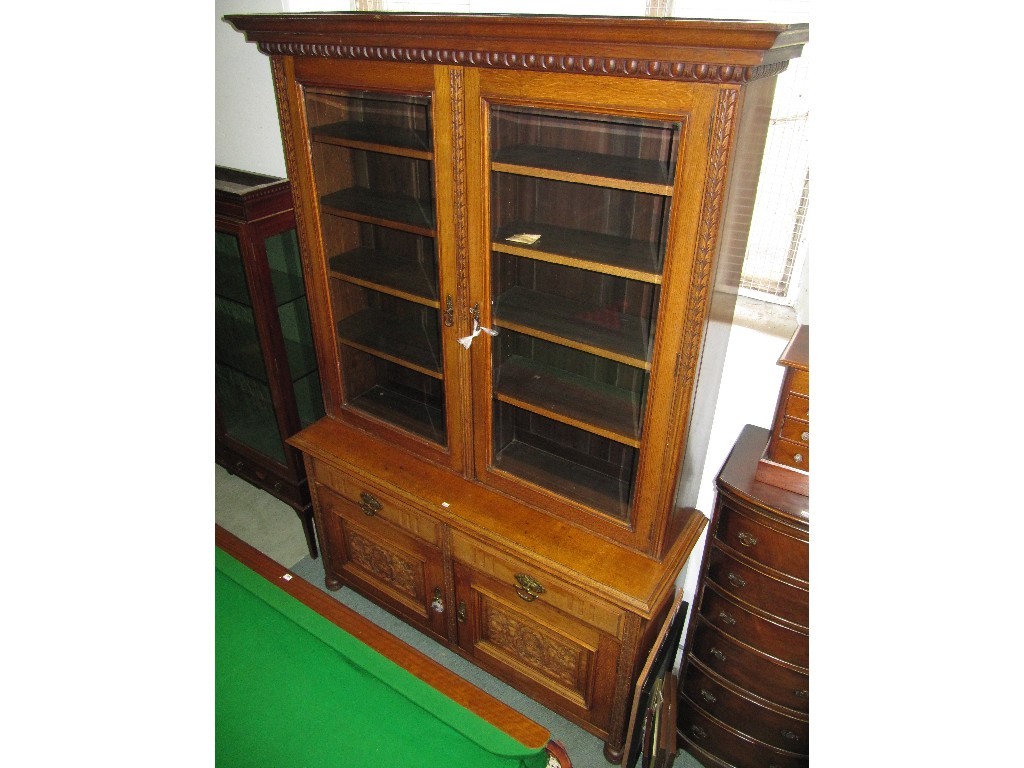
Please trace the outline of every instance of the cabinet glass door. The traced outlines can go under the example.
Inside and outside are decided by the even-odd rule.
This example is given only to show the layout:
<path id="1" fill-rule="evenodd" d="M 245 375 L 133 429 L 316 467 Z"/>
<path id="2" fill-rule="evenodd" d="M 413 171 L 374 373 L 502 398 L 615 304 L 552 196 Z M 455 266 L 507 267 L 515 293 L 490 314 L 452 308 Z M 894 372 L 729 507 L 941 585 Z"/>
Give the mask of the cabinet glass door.
<path id="1" fill-rule="evenodd" d="M 215 243 L 215 385 L 219 416 L 228 436 L 260 453 L 284 464 L 285 460 L 284 446 L 279 432 L 269 381 L 257 330 L 253 306 L 243 264 L 239 238 L 231 232 L 217 231 Z"/>
<path id="2" fill-rule="evenodd" d="M 271 281 L 271 287 L 284 346 L 292 388 L 295 398 L 300 426 L 304 428 L 324 416 L 323 400 L 309 313 L 296 229 L 290 229 L 267 237 L 264 241 Z"/>
<path id="3" fill-rule="evenodd" d="M 319 200 L 323 243 L 329 274 L 331 306 L 343 382 L 344 407 L 370 415 L 442 446 L 447 443 L 438 282 L 430 97 L 426 95 L 400 95 L 363 91 L 338 91 L 310 87 L 304 91 L 315 181 Z"/>
<path id="4" fill-rule="evenodd" d="M 492 340 L 492 467 L 620 520 L 628 520 L 635 488 L 667 236 L 681 126 L 678 122 L 492 104 L 489 118 L 491 273 L 492 324 L 499 333 Z"/>

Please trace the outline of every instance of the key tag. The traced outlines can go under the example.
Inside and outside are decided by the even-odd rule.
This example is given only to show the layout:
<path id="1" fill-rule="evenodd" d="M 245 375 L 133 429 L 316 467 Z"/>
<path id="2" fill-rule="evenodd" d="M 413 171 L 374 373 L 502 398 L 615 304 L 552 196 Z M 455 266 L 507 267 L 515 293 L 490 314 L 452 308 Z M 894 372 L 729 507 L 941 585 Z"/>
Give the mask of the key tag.
<path id="1" fill-rule="evenodd" d="M 458 339 L 458 343 L 468 350 L 470 347 L 474 339 L 482 332 L 486 333 L 491 336 L 495 336 L 498 335 L 498 331 L 482 326 L 479 322 L 478 318 L 474 315 L 473 322 L 473 331 L 471 335 Z"/>

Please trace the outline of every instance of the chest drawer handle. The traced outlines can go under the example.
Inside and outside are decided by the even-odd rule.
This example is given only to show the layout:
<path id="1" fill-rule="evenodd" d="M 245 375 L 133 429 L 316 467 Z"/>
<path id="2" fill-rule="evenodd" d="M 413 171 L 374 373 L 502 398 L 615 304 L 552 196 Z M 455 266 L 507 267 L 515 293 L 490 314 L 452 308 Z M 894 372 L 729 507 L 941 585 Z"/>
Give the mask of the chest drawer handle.
<path id="1" fill-rule="evenodd" d="M 809 431 L 805 431 L 801 433 L 801 440 L 805 442 L 809 440 Z"/>
<path id="2" fill-rule="evenodd" d="M 538 582 L 527 574 L 521 573 L 516 573 L 515 578 L 516 582 L 513 586 L 518 596 L 526 602 L 531 602 L 546 591 L 544 587 Z"/>
<path id="3" fill-rule="evenodd" d="M 795 695 L 799 698 L 807 698 L 808 696 L 808 691 L 806 690 L 798 690 L 794 691 Z"/>
<path id="4" fill-rule="evenodd" d="M 372 516 L 383 509 L 382 503 L 370 493 L 363 491 L 360 495 L 361 501 L 359 505 L 360 509 L 368 516 Z"/>
<path id="5" fill-rule="evenodd" d="M 706 689 L 701 689 L 700 693 L 702 698 L 708 703 L 711 704 L 716 703 L 717 699 L 714 694 Z"/>
<path id="6" fill-rule="evenodd" d="M 739 532 L 738 536 L 740 543 L 744 546 L 751 547 L 757 544 L 757 538 L 749 533 L 743 532 Z"/>
<path id="7" fill-rule="evenodd" d="M 691 731 L 695 737 L 696 736 L 702 739 L 707 739 L 708 735 L 707 731 L 700 727 L 699 725 L 693 724 L 691 727 Z"/>
<path id="8" fill-rule="evenodd" d="M 736 624 L 737 620 L 733 617 L 724 611 L 720 611 L 718 618 L 725 624 L 731 626 Z"/>
<path id="9" fill-rule="evenodd" d="M 791 741 L 799 741 L 800 738 L 799 735 L 787 729 L 783 729 L 780 734 L 785 738 Z"/>
<path id="10" fill-rule="evenodd" d="M 734 573 L 730 572 L 727 576 L 727 579 L 734 587 L 739 588 L 745 587 L 747 583 L 744 579 Z"/>
<path id="11" fill-rule="evenodd" d="M 716 648 L 711 648 L 709 653 L 719 661 L 722 662 L 726 661 L 727 657 L 723 652 Z"/>
<path id="12" fill-rule="evenodd" d="M 798 454 L 794 454 L 794 462 L 798 464 L 803 462 L 803 458 L 802 454 L 796 453 Z"/>

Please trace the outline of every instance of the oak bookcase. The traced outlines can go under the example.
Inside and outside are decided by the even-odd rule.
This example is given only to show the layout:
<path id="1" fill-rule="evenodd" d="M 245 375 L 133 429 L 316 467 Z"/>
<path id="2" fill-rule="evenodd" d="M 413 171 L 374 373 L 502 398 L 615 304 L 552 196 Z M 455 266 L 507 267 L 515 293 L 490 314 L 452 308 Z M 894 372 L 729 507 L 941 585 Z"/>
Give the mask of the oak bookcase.
<path id="1" fill-rule="evenodd" d="M 225 19 L 270 57 L 308 289 L 327 416 L 289 441 L 305 455 L 328 587 L 352 586 L 425 632 L 603 739 L 608 759 L 619 761 L 635 679 L 669 607 L 676 580 L 707 522 L 695 505 L 724 357 L 776 80 L 807 39 L 807 25 L 586 17 L 340 13 L 229 16 Z"/>

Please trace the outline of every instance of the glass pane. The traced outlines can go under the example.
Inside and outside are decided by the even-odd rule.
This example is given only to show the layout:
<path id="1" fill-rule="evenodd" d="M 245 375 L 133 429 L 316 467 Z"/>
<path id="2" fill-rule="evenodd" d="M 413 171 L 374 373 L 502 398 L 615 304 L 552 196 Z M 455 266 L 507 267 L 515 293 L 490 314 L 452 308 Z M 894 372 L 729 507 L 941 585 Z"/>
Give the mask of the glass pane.
<path id="1" fill-rule="evenodd" d="M 632 501 L 637 453 L 636 449 L 495 400 L 493 417 L 495 432 L 494 466 L 505 471 L 620 519 L 627 518 Z"/>
<path id="2" fill-rule="evenodd" d="M 285 462 L 284 450 L 273 407 L 267 375 L 244 271 L 238 239 L 230 233 L 217 231 L 215 269 L 215 329 L 216 401 L 227 434 L 266 456 Z"/>
<path id="3" fill-rule="evenodd" d="M 681 125 L 677 123 L 582 113 L 494 106 L 491 111 L 491 274 L 493 322 L 501 332 L 492 342 L 494 438 L 491 462 L 500 469 L 619 519 L 629 519 L 641 440 Z"/>
<path id="4" fill-rule="evenodd" d="M 228 435 L 264 455 L 285 463 L 284 447 L 278 431 L 269 386 L 264 382 L 258 381 L 225 365 L 217 364 L 216 369 L 216 398 L 218 409 Z"/>
<path id="5" fill-rule="evenodd" d="M 215 292 L 216 296 L 225 298 L 247 306 L 252 306 L 241 256 L 240 245 L 237 237 L 231 233 L 218 231 L 215 234 Z"/>
<path id="6" fill-rule="evenodd" d="M 273 289 L 284 346 L 299 413 L 300 424 L 304 427 L 323 417 L 324 411 L 307 298 L 296 230 L 290 229 L 266 238 L 265 244 Z"/>
<path id="7" fill-rule="evenodd" d="M 331 305 L 339 346 L 346 408 L 352 408 L 443 445 L 446 440 L 434 201 L 430 97 L 308 89 L 306 97 L 315 178 L 321 207 L 322 232 L 331 281 Z"/>

